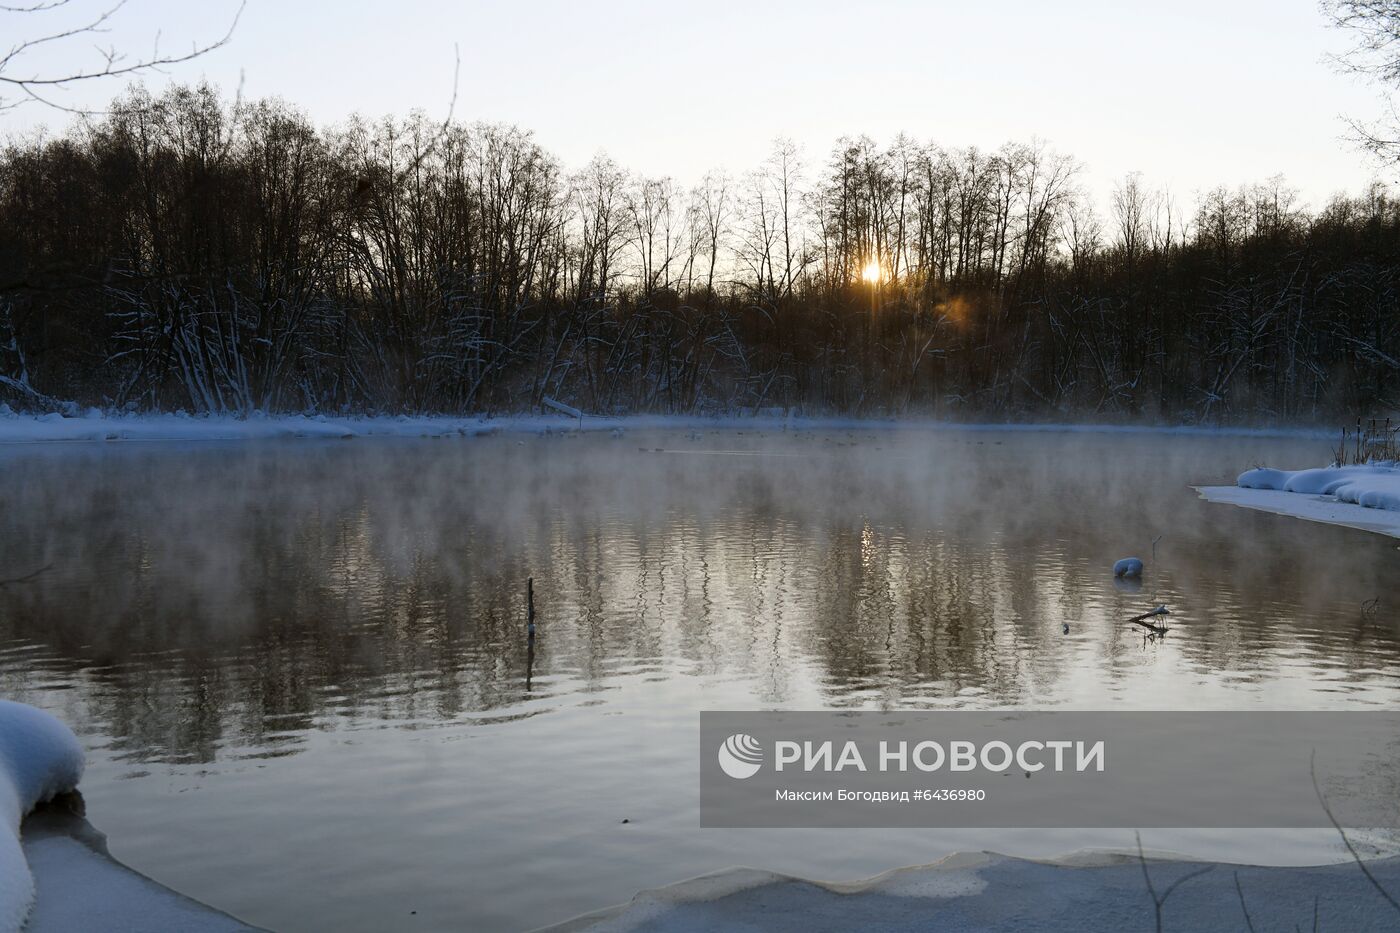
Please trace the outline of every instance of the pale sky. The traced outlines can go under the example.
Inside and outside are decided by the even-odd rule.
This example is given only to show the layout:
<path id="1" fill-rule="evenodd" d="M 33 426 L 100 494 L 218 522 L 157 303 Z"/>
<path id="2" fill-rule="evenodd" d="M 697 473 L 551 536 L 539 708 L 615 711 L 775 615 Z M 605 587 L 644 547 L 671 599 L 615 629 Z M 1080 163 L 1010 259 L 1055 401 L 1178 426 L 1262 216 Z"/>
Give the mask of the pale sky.
<path id="1" fill-rule="evenodd" d="M 1117 179 L 1134 170 L 1190 205 L 1197 190 L 1284 175 L 1314 207 L 1336 190 L 1359 191 L 1376 172 L 1346 140 L 1342 115 L 1373 116 L 1381 111 L 1376 90 L 1333 70 L 1323 56 L 1345 48 L 1348 39 L 1325 26 L 1314 0 L 1174 0 L 1170 3 L 1064 2 L 844 2 L 665 2 L 370 0 L 250 0 L 231 43 L 205 58 L 145 79 L 152 86 L 206 77 L 233 92 L 242 77 L 245 96 L 281 95 L 326 125 L 356 112 L 374 116 L 418 109 L 443 117 L 452 93 L 454 43 L 462 56 L 456 116 L 513 123 L 530 130 L 571 169 L 604 150 L 626 167 L 690 184 L 712 166 L 741 172 L 760 163 L 778 134 L 797 140 L 810 164 L 824 162 L 837 136 L 865 133 L 883 144 L 900 131 L 949 146 L 1040 139 L 1084 162 L 1088 188 L 1101 198 Z M 159 30 L 166 51 L 222 33 L 238 0 L 128 0 L 107 40 L 134 51 L 148 48 Z M 63 125 L 67 117 L 31 104 L 0 117 L 0 130 Z M 120 88 L 110 84 L 77 88 L 62 98 L 71 105 L 98 108 Z M 32 34 L 40 14 L 0 16 L 0 32 Z M 12 74 L 52 62 L 47 52 L 9 69 Z M 72 0 L 90 12 L 104 7 L 104 0 Z M 66 25 L 74 15 L 60 10 L 48 21 Z"/>

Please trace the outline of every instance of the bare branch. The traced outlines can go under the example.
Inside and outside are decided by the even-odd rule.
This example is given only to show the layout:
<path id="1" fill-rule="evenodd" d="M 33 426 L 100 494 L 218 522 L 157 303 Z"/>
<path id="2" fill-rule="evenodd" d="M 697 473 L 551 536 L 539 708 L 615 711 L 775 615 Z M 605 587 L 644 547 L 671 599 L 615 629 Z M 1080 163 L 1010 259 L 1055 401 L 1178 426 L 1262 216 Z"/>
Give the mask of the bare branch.
<path id="1" fill-rule="evenodd" d="M 31 581 L 46 572 L 52 569 L 53 564 L 48 564 L 30 573 L 19 577 L 0 580 L 0 590 L 10 585 L 27 582 Z"/>
<path id="2" fill-rule="evenodd" d="M 193 42 L 188 52 L 166 54 L 160 50 L 160 33 L 155 36 L 151 54 L 131 60 L 114 47 L 95 49 L 101 63 L 92 67 L 79 67 L 65 74 L 30 72 L 22 76 L 13 74 L 25 54 L 41 46 L 102 34 L 108 31 L 108 25 L 125 6 L 126 0 L 118 1 L 81 25 L 44 34 L 18 42 L 0 57 L 0 85 L 6 85 L 20 93 L 19 97 L 0 97 L 0 111 L 5 111 L 30 101 L 67 112 L 83 114 L 96 112 L 66 105 L 53 99 L 47 91 L 66 90 L 75 83 L 140 75 L 194 60 L 223 47 L 230 42 L 245 9 L 247 0 L 242 0 L 225 32 L 216 40 L 202 44 Z M 28 7 L 2 7 L 4 13 L 43 13 L 67 4 L 70 0 L 46 0 Z"/>

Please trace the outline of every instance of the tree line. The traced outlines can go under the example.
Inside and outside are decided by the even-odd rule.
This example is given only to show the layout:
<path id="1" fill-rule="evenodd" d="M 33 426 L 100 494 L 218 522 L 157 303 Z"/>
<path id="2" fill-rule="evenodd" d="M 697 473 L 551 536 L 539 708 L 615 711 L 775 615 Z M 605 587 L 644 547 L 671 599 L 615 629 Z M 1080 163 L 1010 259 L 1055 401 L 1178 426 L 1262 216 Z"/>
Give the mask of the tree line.
<path id="1" fill-rule="evenodd" d="M 1141 418 L 1166 421 L 1323 420 L 1394 407 L 1400 379 L 1400 204 L 1381 185 L 1308 211 L 1282 180 L 1203 193 L 1188 205 L 1132 175 L 1119 181 L 1107 205 L 1091 203 L 1078 162 L 1039 143 L 1010 143 L 993 151 L 939 146 L 902 136 L 883 147 L 864 137 L 840 139 L 826 158 L 810 160 L 781 140 L 760 167 L 739 176 L 711 172 L 692 187 L 628 172 L 604 156 L 570 172 L 526 131 L 503 125 L 436 123 L 420 115 L 322 128 L 282 100 L 229 101 L 207 84 L 152 93 L 137 87 L 60 134 L 10 140 L 0 153 L 0 400 L 33 410 L 74 403 L 123 410 L 386 412 L 499 412 L 535 410 L 547 396 L 593 412 L 710 412 L 785 407 L 812 413 L 917 414 L 951 418 Z"/>

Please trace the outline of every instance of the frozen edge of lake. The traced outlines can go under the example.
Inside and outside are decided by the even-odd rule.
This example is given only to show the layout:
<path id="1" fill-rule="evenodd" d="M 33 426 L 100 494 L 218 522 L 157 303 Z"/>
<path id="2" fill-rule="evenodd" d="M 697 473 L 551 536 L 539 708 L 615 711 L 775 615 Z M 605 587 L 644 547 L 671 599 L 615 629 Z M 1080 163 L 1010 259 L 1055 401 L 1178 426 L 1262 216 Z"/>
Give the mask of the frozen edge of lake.
<path id="1" fill-rule="evenodd" d="M 613 417 L 517 416 L 489 417 L 410 416 L 342 417 L 293 415 L 240 418 L 172 415 L 111 415 L 92 410 L 88 414 L 70 418 L 57 412 L 43 415 L 0 414 L 0 443 L 124 441 L 219 441 L 291 438 L 423 437 L 476 436 L 502 432 L 532 434 L 583 431 L 756 429 L 761 430 L 839 430 L 908 429 L 970 431 L 1086 432 L 1090 433 L 1330 438 L 1333 432 L 1310 428 L 1236 428 L 1079 424 L 970 424 L 920 419 L 871 419 L 767 416 L 671 416 L 637 415 Z"/>
<path id="2" fill-rule="evenodd" d="M 1246 488 L 1235 486 L 1195 486 L 1196 490 L 1202 499 L 1318 522 L 1343 526 L 1400 538 L 1400 511 L 1372 508 L 1340 501 L 1334 497 L 1268 489 Z"/>
<path id="3" fill-rule="evenodd" d="M 62 800 L 37 810 L 24 822 L 21 842 L 35 881 L 36 896 L 23 933 L 68 933 L 75 930 L 100 930 L 125 933 L 259 933 L 257 929 L 222 911 L 173 890 L 117 861 L 109 854 L 105 835 L 93 828 L 81 814 L 70 811 Z"/>
<path id="4" fill-rule="evenodd" d="M 1155 919 L 1137 855 L 1091 850 L 1051 860 L 1029 860 L 992 853 L 958 853 L 931 865 L 899 869 L 854 884 L 834 884 L 739 868 L 640 893 L 632 901 L 547 928 L 555 933 L 642 933 L 646 931 L 685 933 L 724 929 L 756 929 L 810 933 L 851 929 L 884 930 L 938 929 L 942 933 L 1009 931 L 1033 928 L 1045 931 L 1151 929 Z M 1209 865 L 1207 873 L 1184 883 L 1163 907 L 1163 920 L 1174 930 L 1203 931 L 1242 927 L 1241 889 L 1255 929 L 1310 928 L 1315 902 L 1321 929 L 1394 930 L 1400 918 L 1352 862 L 1307 867 L 1268 867 L 1199 862 L 1175 857 L 1148 856 L 1147 869 L 1159 894 L 1178 879 Z M 1368 869 L 1388 891 L 1400 891 L 1400 856 L 1368 861 Z"/>

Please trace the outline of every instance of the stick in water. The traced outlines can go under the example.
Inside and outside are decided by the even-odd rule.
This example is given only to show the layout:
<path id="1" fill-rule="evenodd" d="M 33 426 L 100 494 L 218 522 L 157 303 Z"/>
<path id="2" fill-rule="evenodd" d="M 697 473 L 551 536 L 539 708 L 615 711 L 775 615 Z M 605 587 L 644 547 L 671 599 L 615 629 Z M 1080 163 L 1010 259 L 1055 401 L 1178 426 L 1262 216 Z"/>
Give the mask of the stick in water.
<path id="1" fill-rule="evenodd" d="M 1164 605 L 1160 605 L 1154 609 L 1129 619 L 1127 623 L 1138 624 L 1155 632 L 1161 633 L 1166 631 L 1165 626 L 1159 626 L 1147 621 L 1148 619 L 1159 616 L 1170 615 L 1168 608 Z"/>

